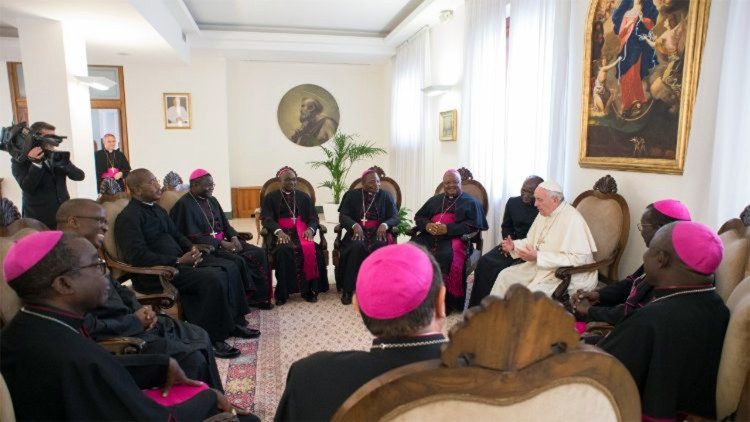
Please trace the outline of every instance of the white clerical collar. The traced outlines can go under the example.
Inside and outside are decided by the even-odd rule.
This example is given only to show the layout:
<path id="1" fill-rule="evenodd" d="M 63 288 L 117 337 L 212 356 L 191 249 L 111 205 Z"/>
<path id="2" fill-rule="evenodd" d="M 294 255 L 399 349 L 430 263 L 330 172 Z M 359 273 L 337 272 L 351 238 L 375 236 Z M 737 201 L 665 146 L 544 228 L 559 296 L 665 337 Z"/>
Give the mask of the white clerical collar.
<path id="1" fill-rule="evenodd" d="M 553 211 L 549 216 L 549 217 L 553 217 L 560 213 L 564 207 L 567 203 L 565 201 L 561 201 L 559 205 Z"/>
<path id="2" fill-rule="evenodd" d="M 154 206 L 154 202 L 150 202 L 140 201 L 140 200 L 138 201 L 145 205 L 152 206 L 150 207 Z"/>

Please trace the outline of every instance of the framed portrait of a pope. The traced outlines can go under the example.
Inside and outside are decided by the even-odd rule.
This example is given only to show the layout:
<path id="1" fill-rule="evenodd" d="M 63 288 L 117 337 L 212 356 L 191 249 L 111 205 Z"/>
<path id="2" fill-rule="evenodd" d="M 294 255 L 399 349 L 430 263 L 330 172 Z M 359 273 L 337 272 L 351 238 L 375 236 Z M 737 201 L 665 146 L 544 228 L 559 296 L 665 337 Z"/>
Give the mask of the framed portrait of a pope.
<path id="1" fill-rule="evenodd" d="M 585 31 L 581 131 L 579 162 L 582 167 L 589 167 L 673 174 L 682 174 L 696 95 L 702 52 L 706 37 L 710 0 L 590 0 Z"/>
<path id="2" fill-rule="evenodd" d="M 163 102 L 165 129 L 190 129 L 192 125 L 192 117 L 190 95 L 189 93 L 163 93 Z"/>

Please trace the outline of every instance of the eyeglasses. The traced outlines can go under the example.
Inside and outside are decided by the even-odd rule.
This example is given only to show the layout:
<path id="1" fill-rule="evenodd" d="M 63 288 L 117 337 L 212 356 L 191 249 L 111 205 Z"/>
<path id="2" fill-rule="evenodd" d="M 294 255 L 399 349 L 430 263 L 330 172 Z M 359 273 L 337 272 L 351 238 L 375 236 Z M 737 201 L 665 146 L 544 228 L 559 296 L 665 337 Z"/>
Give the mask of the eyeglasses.
<path id="1" fill-rule="evenodd" d="M 644 227 L 655 227 L 653 226 L 659 227 L 658 225 L 654 224 L 643 224 L 639 222 L 638 224 L 637 222 L 637 227 L 639 231 L 642 231 Z"/>
<path id="2" fill-rule="evenodd" d="M 100 258 L 97 258 L 97 261 L 91 264 L 83 266 L 78 267 L 74 267 L 64 271 L 53 278 L 54 279 L 62 275 L 67 273 L 79 271 L 84 269 L 93 267 L 97 267 L 101 275 L 107 275 L 108 269 L 106 261 Z"/>
<path id="3" fill-rule="evenodd" d="M 105 225 L 108 223 L 108 219 L 107 221 L 106 217 L 101 217 L 81 216 L 73 216 L 76 218 L 89 219 L 98 221 L 100 224 Z"/>

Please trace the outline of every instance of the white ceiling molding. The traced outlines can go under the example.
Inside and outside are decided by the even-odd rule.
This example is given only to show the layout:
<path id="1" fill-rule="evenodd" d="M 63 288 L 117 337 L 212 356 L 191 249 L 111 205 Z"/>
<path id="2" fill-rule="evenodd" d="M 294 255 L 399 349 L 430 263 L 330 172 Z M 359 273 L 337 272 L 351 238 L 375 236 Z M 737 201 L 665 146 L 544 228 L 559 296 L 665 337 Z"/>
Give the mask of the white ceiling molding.
<path id="1" fill-rule="evenodd" d="M 463 4 L 463 0 L 425 0 L 410 14 L 395 27 L 385 38 L 386 44 L 395 48 L 399 46 L 406 41 L 421 29 L 426 26 L 430 26 L 440 22 L 441 13 L 446 10 L 452 10 Z"/>
<path id="2" fill-rule="evenodd" d="M 161 36 L 175 51 L 183 62 L 190 63 L 190 49 L 187 37 L 181 25 L 175 15 L 175 10 L 169 7 L 164 2 L 149 0 L 127 0 L 151 25 Z"/>

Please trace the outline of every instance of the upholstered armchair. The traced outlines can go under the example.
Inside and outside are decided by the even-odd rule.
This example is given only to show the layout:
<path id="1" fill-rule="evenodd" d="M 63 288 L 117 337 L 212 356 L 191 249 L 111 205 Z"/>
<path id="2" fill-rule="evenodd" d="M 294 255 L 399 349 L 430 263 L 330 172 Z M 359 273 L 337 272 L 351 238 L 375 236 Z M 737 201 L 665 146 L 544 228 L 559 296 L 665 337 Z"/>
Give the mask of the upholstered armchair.
<path id="1" fill-rule="evenodd" d="M 738 218 L 730 219 L 719 229 L 718 234 L 722 241 L 724 248 L 724 256 L 720 265 L 715 274 L 717 293 L 726 301 L 739 282 L 750 275 L 750 205 L 742 212 L 746 219 Z"/>
<path id="2" fill-rule="evenodd" d="M 630 225 L 630 219 L 629 208 L 624 198 L 618 194 L 616 181 L 611 176 L 607 175 L 596 182 L 593 188 L 578 195 L 572 204 L 581 214 L 586 222 L 596 243 L 597 250 L 594 254 L 594 263 L 573 267 L 562 267 L 557 269 L 556 277 L 562 281 L 551 297 L 565 304 L 569 304 L 569 296 L 567 292 L 572 275 L 595 270 L 599 271 L 599 279 L 606 284 L 618 280 L 618 266 L 628 240 Z"/>
<path id="3" fill-rule="evenodd" d="M 561 306 L 540 292 L 533 293 L 521 285 L 510 286 L 504 299 L 491 296 L 484 299 L 480 306 L 468 310 L 464 315 L 464 320 L 452 328 L 449 335 L 450 341 L 443 349 L 441 358 L 412 364 L 389 371 L 365 384 L 344 402 L 333 417 L 333 421 L 366 420 L 577 420 L 602 420 L 635 421 L 641 418 L 640 399 L 638 389 L 628 371 L 617 359 L 595 348 L 580 344 L 574 328 L 574 318 Z"/>
<path id="4" fill-rule="evenodd" d="M 725 303 L 730 311 L 730 318 L 725 337 L 717 380 L 716 405 L 718 421 L 733 420 L 741 421 L 750 420 L 750 275 L 737 285 Z"/>

